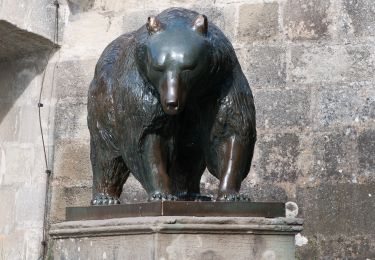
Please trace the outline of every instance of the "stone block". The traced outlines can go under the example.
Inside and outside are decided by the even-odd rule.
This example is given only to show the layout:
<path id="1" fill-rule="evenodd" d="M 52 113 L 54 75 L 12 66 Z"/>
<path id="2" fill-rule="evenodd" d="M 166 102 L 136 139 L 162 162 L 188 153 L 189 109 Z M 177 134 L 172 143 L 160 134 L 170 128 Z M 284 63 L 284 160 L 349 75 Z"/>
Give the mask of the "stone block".
<path id="1" fill-rule="evenodd" d="M 281 47 L 267 46 L 254 46 L 249 48 L 240 50 L 239 60 L 242 67 L 251 87 L 281 86 L 285 85 L 286 79 L 286 52 L 285 48 Z"/>
<path id="2" fill-rule="evenodd" d="M 18 140 L 20 128 L 20 123 L 19 125 L 21 115 L 20 114 L 21 108 L 17 106 L 12 106 L 12 104 L 7 102 L 8 103 L 1 103 L 4 105 L 0 112 L 0 120 L 1 124 L 0 127 L 0 131 L 1 141 L 4 142 L 10 142 Z"/>
<path id="3" fill-rule="evenodd" d="M 66 98 L 68 99 L 61 100 L 57 103 L 55 111 L 55 140 L 68 139 L 77 139 L 84 140 L 88 142 L 89 138 L 89 133 L 87 125 L 87 98 Z"/>
<path id="4" fill-rule="evenodd" d="M 53 176 L 54 180 L 65 186 L 87 185 L 91 185 L 92 181 L 92 176 L 90 158 L 90 148 L 88 142 L 64 140 L 62 141 L 58 141 L 55 145 L 54 172 Z"/>
<path id="5" fill-rule="evenodd" d="M 2 152 L 3 166 L 5 170 L 5 174 L 3 176 L 3 184 L 7 185 L 20 184 L 28 183 L 29 184 L 35 181 L 35 174 L 36 169 L 34 168 L 35 158 L 36 154 L 33 145 L 25 145 L 9 144 L 2 147 Z M 42 174 L 42 172 L 39 173 Z"/>
<path id="6" fill-rule="evenodd" d="M 330 1 L 322 0 L 287 0 L 283 7 L 283 14 L 282 12 L 284 32 L 290 40 L 306 40 L 319 39 L 328 35 L 328 28 L 330 24 L 328 11 L 330 6 Z"/>
<path id="7" fill-rule="evenodd" d="M 37 228 L 28 228 L 26 234 L 25 232 L 24 240 L 25 245 L 24 250 L 26 251 L 25 256 L 26 259 L 37 259 L 41 257 L 41 243 L 43 239 L 43 231 L 41 227 Z"/>
<path id="8" fill-rule="evenodd" d="M 333 235 L 325 235 L 318 234 L 314 235 L 308 236 L 308 244 L 296 248 L 296 258 L 299 259 L 370 259 L 374 258 L 375 254 L 375 237 L 372 235 L 362 235 L 352 236 L 332 234 Z"/>
<path id="9" fill-rule="evenodd" d="M 241 192 L 249 196 L 251 201 L 254 202 L 284 202 L 288 201 L 288 196 L 286 192 L 283 188 L 279 187 L 274 184 L 270 184 L 266 182 L 263 182 L 253 185 L 250 184 L 245 182 L 242 183 Z M 262 175 L 258 177 L 262 178 Z"/>
<path id="10" fill-rule="evenodd" d="M 290 89 L 286 90 L 256 90 L 253 92 L 256 107 L 257 119 L 257 129 L 270 129 L 275 130 L 279 129 L 283 130 L 287 128 L 307 128 L 310 124 L 310 120 L 309 116 L 310 112 L 310 90 L 298 89 Z"/>
<path id="11" fill-rule="evenodd" d="M 3 183 L 0 187 L 0 198 L 1 196 L 0 205 L 0 209 L 1 207 L 0 214 L 0 251 L 1 249 L 1 235 L 5 235 L 14 232 L 15 226 L 15 213 L 16 209 L 15 200 L 17 190 L 16 187 L 8 185 L 3 185 Z M 1 255 L 1 250 L 0 252 L 0 257 Z"/>
<path id="12" fill-rule="evenodd" d="M 293 259 L 295 251 L 294 234 L 301 231 L 302 220 L 293 218 L 270 218 L 272 219 L 249 217 L 167 217 L 150 217 L 124 218 L 100 220 L 72 221 L 53 225 L 50 232 L 53 243 L 51 250 L 52 255 L 57 259 L 86 259 L 98 257 L 106 259 L 184 259 Z"/>
<path id="13" fill-rule="evenodd" d="M 25 249 L 26 246 L 25 241 L 25 237 L 26 231 L 22 230 L 23 231 L 16 231 L 9 234 L 1 234 L 0 237 L 0 257 L 7 260 L 10 259 L 29 259 L 28 256 L 27 252 Z M 36 243 L 38 244 L 33 244 L 40 246 L 40 243 Z"/>
<path id="14" fill-rule="evenodd" d="M 375 2 L 371 0 L 360 0 L 362 1 L 354 0 L 344 0 L 343 3 L 344 9 L 349 16 L 349 26 L 352 27 L 356 36 L 371 36 L 375 35 Z"/>
<path id="15" fill-rule="evenodd" d="M 303 45 L 301 46 L 296 46 L 291 48 L 291 59 L 288 65 L 288 81 L 302 83 L 306 84 L 324 82 L 346 82 L 370 80 L 374 80 L 375 56 L 374 46 L 370 45 L 359 45 L 347 46 L 339 45 L 311 46 Z"/>
<path id="16" fill-rule="evenodd" d="M 257 164 L 256 172 L 259 177 L 266 182 L 270 183 L 285 182 L 295 182 L 302 173 L 297 164 L 298 158 L 301 152 L 299 135 L 295 133 L 285 133 L 281 134 L 258 134 L 257 148 L 259 149 L 259 160 Z"/>
<path id="17" fill-rule="evenodd" d="M 50 219 L 51 223 L 61 222 L 61 221 L 65 220 L 65 211 L 66 207 L 81 206 L 89 206 L 92 198 L 92 190 L 91 186 L 64 186 L 57 182 L 52 182 L 52 189 L 51 208 Z"/>
<path id="18" fill-rule="evenodd" d="M 361 235 L 355 236 L 337 235 L 335 236 L 318 236 L 319 240 L 319 258 L 322 259 L 371 259 L 375 258 L 375 235 L 367 235 L 365 236 Z"/>
<path id="19" fill-rule="evenodd" d="M 369 128 L 371 129 L 367 129 L 362 132 L 360 132 L 357 140 L 358 144 L 359 168 L 360 166 L 361 173 L 362 171 L 370 178 L 372 177 L 374 180 L 375 166 L 375 133 L 374 129 Z"/>
<path id="20" fill-rule="evenodd" d="M 310 181 L 317 182 L 323 181 L 332 183 L 343 182 L 349 182 L 356 183 L 360 180 L 356 179 L 362 174 L 358 170 L 358 156 L 356 139 L 358 138 L 358 134 L 355 128 L 348 128 L 344 129 L 336 129 L 332 132 L 318 133 L 314 135 L 313 140 L 312 148 L 314 156 L 313 163 L 313 169 L 309 174 Z"/>
<path id="21" fill-rule="evenodd" d="M 375 117 L 375 110 L 374 106 L 375 102 L 375 91 L 372 84 L 368 85 L 352 84 L 342 87 L 329 86 L 320 88 L 317 92 L 317 110 L 315 113 L 315 126 L 320 129 L 323 127 L 329 127 L 351 125 L 362 125 L 371 122 Z"/>
<path id="22" fill-rule="evenodd" d="M 375 183 L 358 184 L 342 183 L 334 183 L 330 184 L 324 182 L 316 187 L 297 187 L 297 203 L 300 207 L 301 216 L 305 219 L 304 231 L 306 235 L 320 234 L 325 236 L 329 236 L 333 234 L 338 235 L 350 236 L 361 235 L 373 235 L 373 230 L 375 230 L 375 223 L 370 216 L 375 216 L 374 197 Z"/>
<path id="23" fill-rule="evenodd" d="M 240 42 L 249 43 L 257 41 L 268 40 L 274 40 L 277 38 L 279 30 L 278 25 L 278 8 L 279 6 L 277 2 L 272 2 L 270 3 L 248 4 L 239 5 L 239 10 L 238 33 L 237 37 Z"/>
<path id="24" fill-rule="evenodd" d="M 94 75 L 95 67 L 97 60 L 95 59 L 89 59 L 87 60 L 78 60 L 64 61 L 57 64 L 56 69 L 55 75 L 55 80 L 56 96 L 61 99 L 68 97 L 76 98 L 79 97 L 86 98 L 88 92 L 89 86 Z"/>
<path id="25" fill-rule="evenodd" d="M 32 144 L 32 143 L 41 145 L 42 143 L 40 129 L 38 114 L 37 100 L 35 100 L 35 103 L 31 105 L 26 105 L 21 106 L 20 117 L 19 122 L 19 137 L 17 141 L 21 143 L 27 143 Z M 46 134 L 47 129 L 46 125 L 42 125 L 45 132 L 44 134 Z M 43 112 L 47 112 L 42 110 L 41 113 L 42 117 L 44 115 Z"/>
<path id="26" fill-rule="evenodd" d="M 39 184 L 35 185 L 31 184 L 22 186 L 18 191 L 16 195 L 15 205 L 16 209 L 15 220 L 17 230 L 25 230 L 35 228 L 40 230 L 43 226 L 44 207 L 45 197 L 45 189 L 42 189 Z"/>
<path id="27" fill-rule="evenodd" d="M 308 243 L 304 245 L 296 247 L 296 259 L 318 259 L 319 253 L 319 248 L 318 243 L 316 238 L 317 237 L 312 235 L 312 236 L 307 237 L 308 241 Z M 302 234 L 305 238 L 304 234 L 306 232 L 302 232 Z"/>
<path id="28" fill-rule="evenodd" d="M 64 30 L 64 44 L 61 49 L 59 61 L 88 60 L 98 60 L 106 46 L 116 38 L 125 32 L 123 29 L 123 16 L 127 13 L 115 15 L 114 11 L 106 12 L 90 12 L 80 13 L 79 15 L 73 16 L 69 24 Z"/>

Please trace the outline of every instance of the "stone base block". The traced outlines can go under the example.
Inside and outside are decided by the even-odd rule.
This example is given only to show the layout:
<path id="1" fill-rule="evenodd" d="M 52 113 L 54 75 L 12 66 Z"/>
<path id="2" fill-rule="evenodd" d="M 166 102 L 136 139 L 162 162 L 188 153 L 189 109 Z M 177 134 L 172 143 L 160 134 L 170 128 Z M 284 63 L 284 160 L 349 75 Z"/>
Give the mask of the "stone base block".
<path id="1" fill-rule="evenodd" d="M 151 259 L 177 260 L 184 259 L 197 259 L 201 260 L 208 259 L 222 260 L 227 259 L 233 260 L 250 259 L 294 259 L 295 251 L 294 235 L 302 230 L 303 219 L 293 218 L 232 217 L 179 217 L 161 216 L 159 217 L 141 217 L 100 220 L 70 221 L 52 225 L 50 232 L 51 240 L 50 253 L 51 259 L 140 259 L 144 260 Z"/>

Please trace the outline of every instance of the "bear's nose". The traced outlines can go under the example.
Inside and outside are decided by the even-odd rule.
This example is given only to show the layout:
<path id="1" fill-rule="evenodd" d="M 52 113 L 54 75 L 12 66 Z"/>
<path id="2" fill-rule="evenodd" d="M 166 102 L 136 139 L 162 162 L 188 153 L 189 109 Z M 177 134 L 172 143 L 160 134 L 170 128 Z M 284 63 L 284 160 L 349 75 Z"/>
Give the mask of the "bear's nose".
<path id="1" fill-rule="evenodd" d="M 178 106 L 179 107 L 178 101 L 167 101 L 166 104 L 168 110 L 178 110 Z"/>

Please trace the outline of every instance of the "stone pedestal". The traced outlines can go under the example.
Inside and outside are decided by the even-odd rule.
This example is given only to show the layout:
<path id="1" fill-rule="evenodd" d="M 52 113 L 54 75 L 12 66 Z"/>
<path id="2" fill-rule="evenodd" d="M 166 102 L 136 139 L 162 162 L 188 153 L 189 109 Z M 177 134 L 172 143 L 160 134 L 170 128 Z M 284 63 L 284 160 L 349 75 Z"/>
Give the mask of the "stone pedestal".
<path id="1" fill-rule="evenodd" d="M 135 217 L 99 220 L 90 220 L 70 221 L 52 225 L 50 232 L 51 240 L 50 255 L 52 259 L 127 259 L 136 260 L 161 259 L 168 260 L 193 259 L 202 260 L 206 259 L 219 260 L 228 259 L 232 260 L 251 259 L 294 259 L 295 251 L 294 235 L 302 230 L 302 219 L 294 218 L 234 217 L 205 217 L 183 216 L 159 216 L 155 217 Z"/>

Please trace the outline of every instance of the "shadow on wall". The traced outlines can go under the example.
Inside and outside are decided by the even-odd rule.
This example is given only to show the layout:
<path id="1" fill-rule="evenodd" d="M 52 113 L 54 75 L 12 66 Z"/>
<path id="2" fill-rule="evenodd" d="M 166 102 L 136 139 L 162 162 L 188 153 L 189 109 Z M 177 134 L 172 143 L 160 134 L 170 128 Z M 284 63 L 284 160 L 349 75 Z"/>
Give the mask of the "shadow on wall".
<path id="1" fill-rule="evenodd" d="M 95 1 L 93 0 L 69 0 L 67 1 L 70 11 L 73 15 L 77 13 L 87 11 L 93 7 Z"/>
<path id="2" fill-rule="evenodd" d="M 38 35 L 22 30 L 15 26 L 5 21 L 0 21 L 0 100 L 1 107 L 0 112 L 0 124 L 8 113 L 18 98 L 33 81 L 36 80 L 36 76 L 40 75 L 44 70 L 48 62 L 49 55 L 54 45 L 52 42 Z M 33 102 L 39 98 L 39 94 L 34 91 L 28 99 L 30 103 Z"/>
<path id="3" fill-rule="evenodd" d="M 39 52 L 30 54 L 24 57 L 13 60 L 4 61 L 0 62 L 0 103 L 1 107 L 0 112 L 0 125 L 4 118 L 15 103 L 28 86 L 33 83 L 40 85 L 41 78 L 37 78 L 44 70 L 48 62 L 48 58 L 50 51 L 39 51 Z M 35 102 L 40 95 L 34 91 L 30 97 L 29 102 Z"/>

